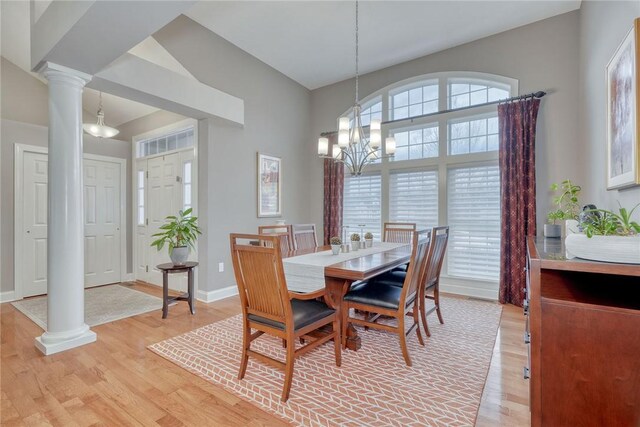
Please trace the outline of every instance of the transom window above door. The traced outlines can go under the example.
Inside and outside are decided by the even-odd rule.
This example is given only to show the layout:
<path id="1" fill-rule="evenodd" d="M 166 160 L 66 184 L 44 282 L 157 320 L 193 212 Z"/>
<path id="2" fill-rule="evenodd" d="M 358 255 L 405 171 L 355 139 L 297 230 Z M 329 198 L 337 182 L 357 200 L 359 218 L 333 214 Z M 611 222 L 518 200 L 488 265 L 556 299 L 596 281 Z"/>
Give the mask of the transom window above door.
<path id="1" fill-rule="evenodd" d="M 195 145 L 194 131 L 193 126 L 187 129 L 184 129 L 160 136 L 137 141 L 136 157 L 138 158 L 156 155 L 162 153 L 191 147 Z"/>

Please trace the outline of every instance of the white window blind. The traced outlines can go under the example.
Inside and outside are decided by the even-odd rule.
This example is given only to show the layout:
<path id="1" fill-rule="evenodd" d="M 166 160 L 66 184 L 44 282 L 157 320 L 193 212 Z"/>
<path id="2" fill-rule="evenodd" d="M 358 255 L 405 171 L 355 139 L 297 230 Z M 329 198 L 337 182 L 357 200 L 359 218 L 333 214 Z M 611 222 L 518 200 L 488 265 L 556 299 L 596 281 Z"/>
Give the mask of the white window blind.
<path id="1" fill-rule="evenodd" d="M 434 170 L 422 170 L 404 171 L 398 170 L 390 172 L 389 195 L 389 216 L 391 221 L 398 222 L 416 222 L 418 229 L 430 228 L 438 225 L 438 172 Z"/>
<path id="2" fill-rule="evenodd" d="M 448 221 L 450 228 L 450 239 L 448 249 L 448 275 L 453 276 L 465 277 L 474 279 L 499 280 L 500 232 L 500 178 L 498 165 L 490 165 L 448 169 Z"/>
<path id="3" fill-rule="evenodd" d="M 371 232 L 376 240 L 380 241 L 381 227 L 381 174 L 369 174 L 356 177 L 351 176 L 347 173 L 345 177 L 343 207 L 343 225 L 348 227 L 348 235 L 355 232 L 360 233 L 362 227 L 365 232 Z"/>

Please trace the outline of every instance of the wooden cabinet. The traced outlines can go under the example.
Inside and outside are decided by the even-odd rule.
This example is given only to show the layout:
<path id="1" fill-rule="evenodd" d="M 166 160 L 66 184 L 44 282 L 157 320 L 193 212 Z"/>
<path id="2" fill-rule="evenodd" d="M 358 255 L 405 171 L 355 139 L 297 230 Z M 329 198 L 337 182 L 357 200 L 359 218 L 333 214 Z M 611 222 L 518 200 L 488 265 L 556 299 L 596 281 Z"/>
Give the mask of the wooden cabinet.
<path id="1" fill-rule="evenodd" d="M 530 407 L 533 427 L 544 426 L 597 426 L 640 427 L 640 266 L 594 262 L 576 259 L 566 259 L 562 240 L 530 237 L 528 241 L 528 276 L 524 311 L 527 318 L 524 340 L 529 345 L 529 359 L 523 373 L 530 379 Z"/>

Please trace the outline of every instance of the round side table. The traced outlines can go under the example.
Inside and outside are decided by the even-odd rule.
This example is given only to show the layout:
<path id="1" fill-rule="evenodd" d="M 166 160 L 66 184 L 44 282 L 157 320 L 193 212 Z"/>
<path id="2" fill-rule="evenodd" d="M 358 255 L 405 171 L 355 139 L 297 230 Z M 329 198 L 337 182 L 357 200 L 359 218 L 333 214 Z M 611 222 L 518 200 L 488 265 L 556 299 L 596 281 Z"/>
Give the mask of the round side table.
<path id="1" fill-rule="evenodd" d="M 168 314 L 168 306 L 170 302 L 177 301 L 187 301 L 192 315 L 196 314 L 195 313 L 194 271 L 194 269 L 198 264 L 198 262 L 187 262 L 183 265 L 175 265 L 171 263 L 158 264 L 156 268 L 162 271 L 163 277 L 163 307 L 162 318 L 165 319 Z M 178 296 L 169 298 L 168 293 L 169 286 L 168 280 L 169 274 L 178 273 L 182 273 L 186 272 L 188 276 L 188 291 Z"/>

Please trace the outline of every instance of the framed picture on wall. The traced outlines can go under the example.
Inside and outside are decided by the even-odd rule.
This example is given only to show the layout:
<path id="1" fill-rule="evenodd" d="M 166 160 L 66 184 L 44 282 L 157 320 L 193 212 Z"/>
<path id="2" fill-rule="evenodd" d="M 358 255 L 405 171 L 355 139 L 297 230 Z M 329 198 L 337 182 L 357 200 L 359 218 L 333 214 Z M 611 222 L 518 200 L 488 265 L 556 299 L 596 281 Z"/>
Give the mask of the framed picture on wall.
<path id="1" fill-rule="evenodd" d="M 636 19 L 632 28 L 615 52 L 606 69 L 607 83 L 607 189 L 614 189 L 623 188 L 640 184 L 640 110 L 638 104 L 640 93 L 639 67 L 640 63 L 640 19 Z"/>
<path id="2" fill-rule="evenodd" d="M 282 186 L 282 163 L 280 158 L 258 153 L 258 217 L 278 217 L 282 215 L 282 194 L 281 190 Z"/>

